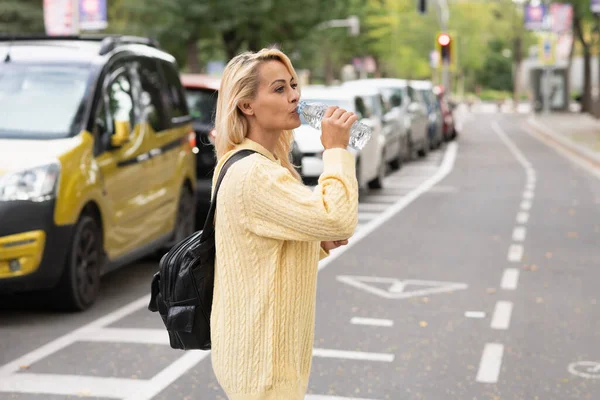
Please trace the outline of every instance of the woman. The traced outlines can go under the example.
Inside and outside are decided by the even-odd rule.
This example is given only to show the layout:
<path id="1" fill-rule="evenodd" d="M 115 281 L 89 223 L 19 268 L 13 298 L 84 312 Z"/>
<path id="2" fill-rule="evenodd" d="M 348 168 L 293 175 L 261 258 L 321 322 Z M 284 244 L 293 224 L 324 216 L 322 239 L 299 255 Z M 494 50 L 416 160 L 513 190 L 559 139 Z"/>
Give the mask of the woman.
<path id="1" fill-rule="evenodd" d="M 357 225 L 358 190 L 353 156 L 347 151 L 350 127 L 357 118 L 354 114 L 335 107 L 329 107 L 322 123 L 322 134 L 324 171 L 314 192 L 303 185 L 289 158 L 293 129 L 302 125 L 296 109 L 299 96 L 297 76 L 287 56 L 275 49 L 265 49 L 255 53 L 244 53 L 231 60 L 225 69 L 221 82 L 216 113 L 216 145 L 218 164 L 214 174 L 213 188 L 223 163 L 237 151 L 248 148 L 257 152 L 235 163 L 229 169 L 219 189 L 216 214 L 216 254 L 214 294 L 211 319 L 212 361 L 215 375 L 231 400 L 304 400 L 310 371 L 314 331 L 317 267 L 319 259 L 325 257 L 331 249 L 347 244 Z"/>

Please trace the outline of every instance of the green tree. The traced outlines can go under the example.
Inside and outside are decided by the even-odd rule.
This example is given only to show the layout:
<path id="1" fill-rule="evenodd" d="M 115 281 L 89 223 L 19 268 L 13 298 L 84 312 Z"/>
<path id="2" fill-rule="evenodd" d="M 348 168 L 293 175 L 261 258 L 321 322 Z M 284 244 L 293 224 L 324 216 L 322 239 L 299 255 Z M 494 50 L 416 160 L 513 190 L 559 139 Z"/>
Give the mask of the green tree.
<path id="1" fill-rule="evenodd" d="M 506 43 L 499 39 L 495 39 L 488 43 L 489 49 L 486 53 L 485 61 L 482 68 L 478 74 L 478 80 L 480 84 L 489 89 L 504 91 L 511 91 L 513 88 L 511 59 L 505 55 L 507 48 Z"/>
<path id="2" fill-rule="evenodd" d="M 2 0 L 0 8 L 0 33 L 44 33 L 44 28 L 42 0 Z"/>

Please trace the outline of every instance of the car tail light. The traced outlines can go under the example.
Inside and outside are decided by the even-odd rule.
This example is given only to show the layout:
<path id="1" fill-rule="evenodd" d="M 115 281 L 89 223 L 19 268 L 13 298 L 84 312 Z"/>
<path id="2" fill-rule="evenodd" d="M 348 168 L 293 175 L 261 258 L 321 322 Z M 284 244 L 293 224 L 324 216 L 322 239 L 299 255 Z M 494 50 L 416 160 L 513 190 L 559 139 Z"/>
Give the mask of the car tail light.
<path id="1" fill-rule="evenodd" d="M 189 145 L 191 150 L 194 154 L 198 154 L 199 150 L 197 146 L 197 143 L 196 134 L 193 130 L 192 132 L 189 132 L 187 136 L 187 141 Z"/>
<path id="2" fill-rule="evenodd" d="M 214 145 L 216 138 L 216 129 L 213 128 L 209 133 L 209 139 Z"/>

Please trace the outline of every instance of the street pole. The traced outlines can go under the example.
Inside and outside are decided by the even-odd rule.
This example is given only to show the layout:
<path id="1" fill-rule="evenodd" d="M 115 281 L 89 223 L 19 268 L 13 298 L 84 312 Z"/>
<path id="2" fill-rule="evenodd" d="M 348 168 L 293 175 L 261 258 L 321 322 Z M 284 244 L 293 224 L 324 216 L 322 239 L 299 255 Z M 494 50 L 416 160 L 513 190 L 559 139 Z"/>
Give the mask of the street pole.
<path id="1" fill-rule="evenodd" d="M 440 11 L 439 15 L 441 31 L 447 33 L 448 28 L 449 12 L 447 0 L 438 0 L 437 3 Z M 449 63 L 449 59 L 442 59 L 442 85 L 444 88 L 445 93 L 450 93 Z"/>
<path id="2" fill-rule="evenodd" d="M 550 104 L 551 86 L 551 77 L 552 67 L 549 62 L 545 62 L 544 69 L 544 86 L 543 84 L 544 91 L 543 95 L 544 109 L 544 114 L 550 114 L 551 110 Z M 551 34 L 551 28 L 550 19 L 547 13 L 546 15 L 544 25 L 544 30 L 547 36 L 546 36 L 545 40 L 552 40 L 550 36 Z M 547 8 L 549 5 L 549 1 L 545 0 L 544 3 Z M 551 48 L 550 49 L 551 53 L 553 50 L 553 43 L 550 43 Z"/>

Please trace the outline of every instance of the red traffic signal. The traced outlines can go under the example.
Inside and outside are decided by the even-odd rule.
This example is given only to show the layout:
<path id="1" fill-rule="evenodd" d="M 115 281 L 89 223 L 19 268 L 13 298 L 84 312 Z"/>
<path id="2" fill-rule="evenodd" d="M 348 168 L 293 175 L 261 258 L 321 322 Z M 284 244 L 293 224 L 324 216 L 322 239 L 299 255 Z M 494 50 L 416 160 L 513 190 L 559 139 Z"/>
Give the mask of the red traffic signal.
<path id="1" fill-rule="evenodd" d="M 451 39 L 449 35 L 444 33 L 438 36 L 438 42 L 440 45 L 441 46 L 446 46 L 450 44 Z"/>
<path id="2" fill-rule="evenodd" d="M 449 34 L 445 33 L 440 33 L 437 37 L 437 41 L 439 48 L 441 61 L 446 63 L 450 63 L 451 55 L 451 45 L 452 39 Z"/>

